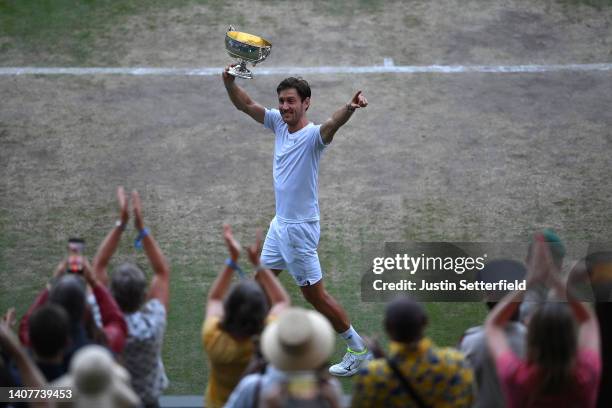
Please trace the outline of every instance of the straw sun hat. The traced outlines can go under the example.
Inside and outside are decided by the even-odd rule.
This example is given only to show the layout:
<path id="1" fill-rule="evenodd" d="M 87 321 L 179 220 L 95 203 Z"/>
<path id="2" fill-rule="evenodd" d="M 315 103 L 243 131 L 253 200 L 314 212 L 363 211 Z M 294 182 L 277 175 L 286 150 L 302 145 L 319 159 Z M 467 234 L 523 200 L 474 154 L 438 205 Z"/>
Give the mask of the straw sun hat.
<path id="1" fill-rule="evenodd" d="M 139 398 L 130 387 L 130 375 L 126 370 L 115 362 L 109 351 L 100 346 L 90 345 L 79 350 L 74 356 L 70 365 L 70 372 L 54 382 L 53 386 L 71 388 L 74 394 L 73 406 L 77 407 L 98 408 L 132 407 L 138 406 L 140 402 Z"/>
<path id="2" fill-rule="evenodd" d="M 299 308 L 288 308 L 278 319 L 267 326 L 262 335 L 261 342 L 262 353 L 271 364 L 282 371 L 302 371 L 318 369 L 326 362 L 333 351 L 335 344 L 335 333 L 329 321 L 320 313 Z"/>

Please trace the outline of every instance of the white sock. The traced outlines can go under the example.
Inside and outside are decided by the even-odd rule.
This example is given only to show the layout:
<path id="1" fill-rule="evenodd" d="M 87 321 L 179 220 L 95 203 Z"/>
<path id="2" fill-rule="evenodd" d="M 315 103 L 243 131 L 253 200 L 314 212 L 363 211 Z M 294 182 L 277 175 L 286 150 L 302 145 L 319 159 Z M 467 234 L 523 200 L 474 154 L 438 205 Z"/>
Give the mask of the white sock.
<path id="1" fill-rule="evenodd" d="M 352 351 L 359 352 L 363 351 L 367 348 L 364 341 L 355 330 L 351 324 L 348 330 L 340 334 L 347 344 L 347 345 Z"/>

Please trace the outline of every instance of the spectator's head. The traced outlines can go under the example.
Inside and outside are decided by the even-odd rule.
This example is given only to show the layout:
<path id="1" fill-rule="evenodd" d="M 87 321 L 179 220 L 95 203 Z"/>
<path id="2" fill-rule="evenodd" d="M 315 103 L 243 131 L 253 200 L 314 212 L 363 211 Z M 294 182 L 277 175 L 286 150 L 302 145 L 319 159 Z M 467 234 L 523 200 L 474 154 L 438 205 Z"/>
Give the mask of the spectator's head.
<path id="1" fill-rule="evenodd" d="M 420 340 L 423 336 L 424 330 L 427 324 L 427 317 L 424 308 L 416 301 L 406 296 L 402 296 L 394 299 L 387 305 L 384 322 L 385 328 L 391 340 L 403 343 L 412 343 Z"/>
<path id="2" fill-rule="evenodd" d="M 497 283 L 504 280 L 509 282 L 520 281 L 524 280 L 526 275 L 526 268 L 523 263 L 517 261 L 505 259 L 497 259 L 489 262 L 480 270 L 476 273 L 476 281 L 481 281 L 487 283 Z M 501 290 L 497 291 L 487 291 L 484 299 L 489 310 L 492 310 L 495 306 L 508 292 L 507 290 Z M 513 320 L 518 320 L 519 314 L 518 309 L 512 319 Z"/>
<path id="3" fill-rule="evenodd" d="M 42 359 L 57 359 L 62 357 L 69 340 L 70 332 L 69 318 L 64 308 L 54 304 L 46 304 L 33 312 L 29 321 L 29 335 L 31 346 L 37 358 Z"/>
<path id="4" fill-rule="evenodd" d="M 542 391 L 546 394 L 554 393 L 559 391 L 570 383 L 573 363 L 577 348 L 577 326 L 573 316 L 567 304 L 558 302 L 549 302 L 541 305 L 535 312 L 528 323 L 527 350 L 528 362 L 536 364 L 541 368 L 543 376 Z"/>
<path id="5" fill-rule="evenodd" d="M 608 244 L 596 245 L 591 244 L 589 248 L 589 252 L 585 260 L 586 271 L 595 297 L 595 301 L 602 302 L 607 302 L 612 301 L 612 245 Z"/>
<path id="6" fill-rule="evenodd" d="M 547 244 L 550 251 L 553 262 L 558 269 L 561 270 L 563 262 L 563 259 L 566 253 L 566 249 L 565 246 L 559 237 L 553 230 L 549 229 L 545 229 L 542 233 L 544 240 Z M 532 240 L 528 248 L 527 263 L 529 263 L 533 251 L 534 243 Z"/>
<path id="7" fill-rule="evenodd" d="M 97 407 L 101 408 L 124 407 L 137 407 L 140 401 L 130 386 L 130 376 L 124 368 L 115 363 L 109 351 L 100 346 L 90 345 L 79 350 L 74 356 L 70 364 L 69 374 L 59 378 L 52 386 L 67 387 L 74 391 L 74 407 Z"/>
<path id="8" fill-rule="evenodd" d="M 262 353 L 269 362 L 277 368 L 284 371 L 305 371 L 316 370 L 326 363 L 334 349 L 335 341 L 335 333 L 329 321 L 320 313 L 299 308 L 289 308 L 280 315 L 277 321 L 270 323 L 263 332 L 261 340 Z"/>
<path id="9" fill-rule="evenodd" d="M 86 284 L 83 278 L 78 275 L 72 274 L 68 274 L 62 276 L 55 284 L 52 288 L 49 295 L 49 302 L 62 306 L 68 315 L 71 325 L 79 324 L 83 321 L 83 317 L 86 309 Z"/>
<path id="10" fill-rule="evenodd" d="M 262 332 L 269 307 L 265 294 L 261 288 L 256 282 L 249 280 L 243 280 L 233 286 L 224 300 L 224 315 L 222 325 L 223 330 L 236 337 L 241 338 L 245 338 L 260 334 Z"/>
<path id="11" fill-rule="evenodd" d="M 138 311 L 144 301 L 146 296 L 147 280 L 142 270 L 135 265 L 128 263 L 124 263 L 117 268 L 112 275 L 110 285 L 111 293 L 121 309 L 125 313 L 133 313 Z"/>

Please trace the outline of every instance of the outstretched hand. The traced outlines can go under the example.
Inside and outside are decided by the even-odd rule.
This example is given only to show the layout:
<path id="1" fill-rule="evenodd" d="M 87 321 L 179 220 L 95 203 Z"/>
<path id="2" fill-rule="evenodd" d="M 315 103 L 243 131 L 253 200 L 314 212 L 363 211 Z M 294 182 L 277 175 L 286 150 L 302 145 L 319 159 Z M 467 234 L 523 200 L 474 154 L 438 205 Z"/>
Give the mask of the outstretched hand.
<path id="1" fill-rule="evenodd" d="M 367 107 L 368 103 L 367 100 L 364 95 L 363 95 L 361 90 L 359 90 L 353 97 L 349 103 L 350 106 L 352 110 L 359 108 L 363 108 Z"/>
<path id="2" fill-rule="evenodd" d="M 241 250 L 240 245 L 233 236 L 230 224 L 223 224 L 223 237 L 225 241 L 230 254 L 230 258 L 235 262 L 239 259 L 240 251 Z"/>
<path id="3" fill-rule="evenodd" d="M 258 229 L 256 233 L 256 239 L 255 243 L 251 246 L 247 248 L 247 252 L 249 256 L 250 261 L 255 267 L 259 267 L 260 263 L 260 255 L 262 248 L 263 237 L 262 230 Z"/>

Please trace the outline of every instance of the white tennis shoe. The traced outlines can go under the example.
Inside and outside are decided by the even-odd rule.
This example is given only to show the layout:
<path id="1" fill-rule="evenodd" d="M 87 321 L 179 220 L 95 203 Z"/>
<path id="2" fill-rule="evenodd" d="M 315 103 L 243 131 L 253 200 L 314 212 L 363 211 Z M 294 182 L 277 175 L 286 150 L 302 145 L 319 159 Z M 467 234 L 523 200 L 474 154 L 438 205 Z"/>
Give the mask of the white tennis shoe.
<path id="1" fill-rule="evenodd" d="M 367 349 L 360 352 L 356 352 L 347 347 L 347 351 L 340 363 L 331 366 L 329 369 L 330 374 L 337 376 L 346 377 L 351 376 L 357 373 L 361 367 L 365 365 L 369 361 L 373 359 L 372 353 Z"/>

